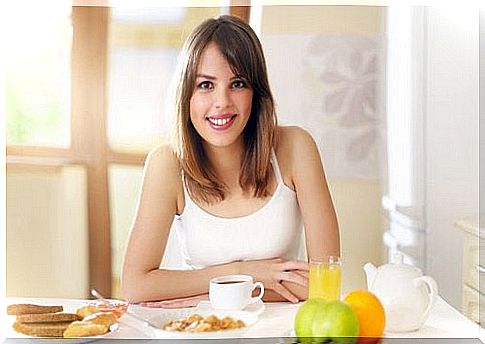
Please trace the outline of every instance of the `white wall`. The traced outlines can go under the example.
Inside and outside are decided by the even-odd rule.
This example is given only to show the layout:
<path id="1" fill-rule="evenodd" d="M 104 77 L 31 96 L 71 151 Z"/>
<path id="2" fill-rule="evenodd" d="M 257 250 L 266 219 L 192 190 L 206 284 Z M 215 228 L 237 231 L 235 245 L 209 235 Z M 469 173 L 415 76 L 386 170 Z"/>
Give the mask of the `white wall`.
<path id="1" fill-rule="evenodd" d="M 440 288 L 440 294 L 455 307 L 461 309 L 461 299 L 462 233 L 454 227 L 454 222 L 460 218 L 478 215 L 478 94 L 478 12 L 472 9 L 439 7 L 428 9 L 427 41 L 428 47 L 427 100 L 426 139 L 427 152 L 426 157 L 426 179 L 428 238 L 427 239 L 427 261 L 428 273 L 435 278 Z"/>

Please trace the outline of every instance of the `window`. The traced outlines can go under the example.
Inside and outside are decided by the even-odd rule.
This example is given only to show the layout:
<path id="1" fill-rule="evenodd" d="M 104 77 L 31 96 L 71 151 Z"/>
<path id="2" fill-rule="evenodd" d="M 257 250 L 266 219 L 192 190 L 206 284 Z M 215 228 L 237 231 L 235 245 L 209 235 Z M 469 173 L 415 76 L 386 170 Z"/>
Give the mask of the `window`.
<path id="1" fill-rule="evenodd" d="M 70 65 L 72 38 L 71 7 L 68 2 L 54 5 L 32 3 L 33 9 L 26 12 L 21 6 L 12 8 L 15 13 L 10 16 L 23 20 L 12 20 L 9 24 L 9 28 L 16 35 L 7 35 L 6 64 L 7 141 L 8 145 L 46 146 L 68 148 L 70 144 Z"/>
<path id="2" fill-rule="evenodd" d="M 204 18 L 230 12 L 248 19 L 249 7 L 211 8 L 192 7 L 135 9 L 77 6 L 53 6 L 43 3 L 28 11 L 19 8 L 25 21 L 10 24 L 19 34 L 9 41 L 7 66 L 7 178 L 17 173 L 16 165 L 28 166 L 31 170 L 42 171 L 47 166 L 62 170 L 73 165 L 82 167 L 86 178 L 70 178 L 81 182 L 86 191 L 76 193 L 86 197 L 87 219 L 83 225 L 87 231 L 89 271 L 86 291 L 93 287 L 106 296 L 118 296 L 118 282 L 123 250 L 136 202 L 143 164 L 148 151 L 160 143 L 168 129 L 163 110 L 163 100 L 179 50 L 186 35 Z M 40 197 L 54 191 L 46 189 L 34 197 Z M 15 193 L 15 188 L 10 188 L 8 192 Z M 34 24 L 26 28 L 25 22 Z M 38 240 L 39 245 L 47 244 Z"/>

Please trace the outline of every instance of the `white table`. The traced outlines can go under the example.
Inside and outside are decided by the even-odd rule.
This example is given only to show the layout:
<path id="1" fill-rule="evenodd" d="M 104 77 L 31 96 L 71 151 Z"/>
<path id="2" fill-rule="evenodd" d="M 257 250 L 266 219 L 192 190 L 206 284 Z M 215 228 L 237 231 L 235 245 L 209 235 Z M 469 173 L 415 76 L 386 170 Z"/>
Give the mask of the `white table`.
<path id="1" fill-rule="evenodd" d="M 483 330 L 475 323 L 469 320 L 439 297 L 433 307 L 429 317 L 423 327 L 418 331 L 398 334 L 386 333 L 383 342 L 397 343 L 401 341 L 405 343 L 410 343 L 409 338 L 442 338 L 435 343 L 445 343 L 444 338 L 455 338 L 448 343 L 480 343 L 479 338 L 483 338 Z M 249 338 L 246 342 L 291 343 L 291 333 L 295 316 L 298 306 L 290 303 L 266 303 L 265 311 L 259 316 L 259 320 L 256 324 L 237 332 L 237 338 Z M 73 311 L 87 302 L 86 300 L 64 299 L 11 298 L 6 298 L 3 302 L 2 307 L 3 311 L 0 328 L 0 337 L 8 338 L 7 342 L 17 342 L 13 339 L 24 338 L 29 338 L 14 331 L 11 327 L 15 317 L 5 315 L 6 305 L 14 303 L 60 304 L 64 306 L 65 311 Z M 115 339 L 140 339 L 142 343 L 144 339 L 170 339 L 170 336 L 147 327 L 137 320 L 125 315 L 120 319 L 119 329 L 109 334 L 105 338 Z M 132 310 L 145 317 L 150 317 L 166 310 L 160 309 L 146 308 L 135 305 L 129 305 Z M 191 342 L 195 341 L 180 340 L 176 343 Z M 458 341 L 457 338 L 465 338 L 465 341 Z M 235 342 L 240 343 L 241 339 L 234 339 Z M 198 339 L 197 343 L 206 342 Z M 127 343 L 135 343 L 127 340 Z M 225 334 L 226 338 L 229 332 Z M 434 342 L 429 340 L 425 342 Z"/>

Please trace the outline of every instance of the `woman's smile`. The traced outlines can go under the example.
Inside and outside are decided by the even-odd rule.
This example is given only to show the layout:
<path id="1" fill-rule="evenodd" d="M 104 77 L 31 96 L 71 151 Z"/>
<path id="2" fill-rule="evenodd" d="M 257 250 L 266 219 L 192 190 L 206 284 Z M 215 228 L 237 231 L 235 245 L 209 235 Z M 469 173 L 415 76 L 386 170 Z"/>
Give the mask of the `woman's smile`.
<path id="1" fill-rule="evenodd" d="M 234 122 L 236 117 L 237 117 L 237 114 L 221 114 L 219 115 L 215 115 L 207 117 L 207 120 L 209 124 L 213 129 L 218 130 L 225 130 L 231 127 L 231 126 Z"/>

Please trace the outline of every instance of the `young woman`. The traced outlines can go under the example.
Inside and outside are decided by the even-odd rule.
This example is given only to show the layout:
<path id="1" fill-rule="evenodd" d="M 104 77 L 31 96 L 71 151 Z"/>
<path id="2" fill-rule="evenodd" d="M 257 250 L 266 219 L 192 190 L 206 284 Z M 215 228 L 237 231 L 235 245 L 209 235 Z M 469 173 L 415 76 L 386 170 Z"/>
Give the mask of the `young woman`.
<path id="1" fill-rule="evenodd" d="M 125 257 L 122 278 L 123 297 L 132 302 L 143 302 L 146 306 L 181 307 L 195 305 L 207 296 L 210 278 L 231 274 L 248 274 L 265 285 L 265 301 L 297 301 L 306 299 L 308 279 L 308 263 L 296 258 L 304 226 L 308 259 L 321 259 L 328 255 L 340 256 L 339 232 L 336 216 L 317 147 L 311 136 L 302 128 L 277 126 L 274 103 L 268 82 L 265 60 L 260 42 L 251 28 L 237 17 L 225 16 L 206 20 L 191 33 L 184 45 L 180 62 L 174 112 L 176 116 L 173 143 L 160 147 L 149 154 L 146 163 L 141 194 Z M 158 268 L 164 253 L 172 222 L 180 242 L 186 269 L 172 270 Z"/>

